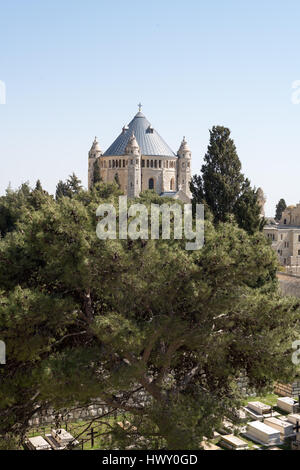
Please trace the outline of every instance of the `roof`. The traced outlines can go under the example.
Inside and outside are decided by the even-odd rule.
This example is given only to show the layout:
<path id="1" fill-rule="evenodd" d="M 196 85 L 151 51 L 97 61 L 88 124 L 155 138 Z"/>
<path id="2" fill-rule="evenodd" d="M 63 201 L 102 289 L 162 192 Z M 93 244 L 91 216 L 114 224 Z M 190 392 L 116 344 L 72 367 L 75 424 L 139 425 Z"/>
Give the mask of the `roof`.
<path id="1" fill-rule="evenodd" d="M 176 155 L 158 133 L 156 130 L 152 128 L 150 123 L 146 118 L 142 112 L 138 112 L 128 126 L 123 128 L 122 132 L 108 149 L 104 152 L 103 156 L 119 156 L 124 155 L 126 147 L 130 137 L 134 134 L 139 145 L 141 154 L 147 156 L 157 156 L 176 157 Z"/>
<path id="2" fill-rule="evenodd" d="M 163 192 L 159 195 L 162 197 L 171 197 L 173 198 L 177 193 L 177 191 L 172 191 L 168 192 Z"/>
<path id="3" fill-rule="evenodd" d="M 275 225 L 271 224 L 273 225 L 266 225 L 265 224 L 264 229 L 271 230 L 286 230 L 284 231 L 293 230 L 300 230 L 300 226 L 294 225 L 286 225 L 288 224 L 281 225 L 277 224 Z"/>

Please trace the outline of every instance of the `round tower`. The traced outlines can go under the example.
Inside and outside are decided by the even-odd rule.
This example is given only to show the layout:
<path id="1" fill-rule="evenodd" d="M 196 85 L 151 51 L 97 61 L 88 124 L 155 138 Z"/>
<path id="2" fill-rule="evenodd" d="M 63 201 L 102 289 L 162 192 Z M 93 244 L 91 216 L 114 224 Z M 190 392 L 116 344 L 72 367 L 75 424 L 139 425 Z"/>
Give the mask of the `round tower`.
<path id="1" fill-rule="evenodd" d="M 95 137 L 95 138 L 92 145 L 88 155 L 88 186 L 89 190 L 92 187 L 93 183 L 95 164 L 99 164 L 98 159 L 102 154 L 99 143 L 97 139 L 97 137 Z M 99 169 L 100 171 L 100 167 L 99 165 Z"/>
<path id="2" fill-rule="evenodd" d="M 128 197 L 138 197 L 141 191 L 141 157 L 140 148 L 133 132 L 132 131 L 132 135 L 129 140 L 126 146 L 125 150 L 125 154 L 128 160 L 128 187 L 127 191 Z"/>
<path id="3" fill-rule="evenodd" d="M 189 198 L 191 195 L 190 190 L 191 170 L 190 165 L 191 167 L 191 151 L 186 140 L 184 136 L 177 154 L 179 158 L 177 164 L 178 165 L 177 170 L 177 182 L 178 190 L 182 190 Z"/>
<path id="4" fill-rule="evenodd" d="M 265 212 L 264 208 L 266 201 L 266 197 L 261 187 L 260 186 L 257 190 L 257 202 L 260 208 L 260 216 L 263 217 L 265 216 Z"/>

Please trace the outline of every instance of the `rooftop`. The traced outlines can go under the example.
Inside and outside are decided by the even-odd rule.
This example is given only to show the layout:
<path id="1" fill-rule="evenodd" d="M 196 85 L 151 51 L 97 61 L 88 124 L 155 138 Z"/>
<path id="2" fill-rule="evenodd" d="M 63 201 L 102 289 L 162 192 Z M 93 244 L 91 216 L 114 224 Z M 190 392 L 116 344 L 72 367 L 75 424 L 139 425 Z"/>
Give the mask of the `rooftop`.
<path id="1" fill-rule="evenodd" d="M 176 157 L 176 155 L 159 134 L 151 125 L 142 112 L 140 110 L 128 125 L 129 126 L 124 126 L 121 133 L 108 149 L 104 152 L 103 156 L 119 156 L 124 155 L 127 144 L 133 132 L 140 147 L 141 154 L 145 156 L 157 156 Z"/>

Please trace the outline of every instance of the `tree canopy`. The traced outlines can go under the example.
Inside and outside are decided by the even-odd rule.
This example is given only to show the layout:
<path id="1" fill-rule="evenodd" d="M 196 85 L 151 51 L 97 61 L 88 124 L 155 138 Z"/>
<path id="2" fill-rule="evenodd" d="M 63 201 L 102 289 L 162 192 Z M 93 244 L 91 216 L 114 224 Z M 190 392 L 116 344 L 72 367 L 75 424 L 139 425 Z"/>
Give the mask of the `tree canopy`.
<path id="1" fill-rule="evenodd" d="M 285 200 L 282 198 L 281 198 L 276 206 L 275 220 L 280 221 L 282 216 L 283 211 L 285 210 L 287 206 Z"/>
<path id="2" fill-rule="evenodd" d="M 262 229 L 264 222 L 260 215 L 260 210 L 256 190 L 250 186 L 250 182 L 241 172 L 241 165 L 233 139 L 230 136 L 230 130 L 222 126 L 214 126 L 210 132 L 210 139 L 207 151 L 205 155 L 200 175 L 194 175 L 190 186 L 194 204 L 199 203 L 203 203 L 212 214 L 215 223 L 228 221 L 229 216 L 233 214 L 239 226 L 250 233 Z"/>
<path id="3" fill-rule="evenodd" d="M 183 240 L 99 240 L 96 235 L 96 209 L 100 203 L 113 202 L 117 207 L 120 191 L 116 183 L 108 185 L 99 182 L 90 191 L 78 190 L 69 197 L 54 198 L 39 190 L 39 204 L 30 204 L 34 191 L 29 191 L 13 229 L 0 240 L 0 330 L 7 347 L 7 364 L 0 369 L 0 435 L 2 439 L 23 438 L 33 413 L 52 407 L 57 410 L 89 405 L 93 399 L 105 404 L 114 412 L 130 421 L 132 428 L 126 432 L 114 423 L 109 422 L 111 441 L 106 443 L 122 449 L 132 445 L 136 448 L 197 449 L 204 436 L 210 437 L 225 416 L 235 420 L 241 396 L 236 382 L 241 373 L 246 373 L 251 386 L 263 389 L 275 380 L 290 380 L 293 373 L 290 357 L 291 342 L 296 336 L 299 307 L 295 300 L 279 296 L 276 279 L 277 259 L 262 233 L 249 234 L 234 223 L 225 221 L 215 225 L 208 219 L 205 224 L 205 246 L 199 251 L 185 251 Z M 148 191 L 129 203 L 138 202 L 148 205 L 158 201 L 158 196 Z"/>

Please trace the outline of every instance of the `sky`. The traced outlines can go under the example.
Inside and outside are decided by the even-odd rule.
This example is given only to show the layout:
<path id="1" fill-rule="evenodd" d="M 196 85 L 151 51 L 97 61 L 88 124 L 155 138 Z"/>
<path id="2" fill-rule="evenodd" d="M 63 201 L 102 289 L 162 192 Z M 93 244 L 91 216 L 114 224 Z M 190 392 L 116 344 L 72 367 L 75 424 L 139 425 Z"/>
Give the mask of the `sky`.
<path id="1" fill-rule="evenodd" d="M 289 205 L 300 202 L 300 0 L 253 0 L 249 2 L 238 0 L 154 0 L 148 1 L 126 0 L 59 0 L 0 0 L 0 103 L 5 84 L 5 104 L 0 104 L 0 195 L 4 193 L 9 184 L 15 189 L 27 180 L 32 186 L 39 178 L 44 188 L 53 193 L 59 179 L 65 180 L 73 171 L 87 186 L 87 154 L 96 135 L 104 152 L 138 111 L 137 105 L 141 100 L 143 113 L 174 151 L 178 150 L 182 137 L 186 136 L 192 152 L 192 173 L 199 173 L 209 140 L 209 130 L 214 124 L 230 127 L 244 173 L 255 187 L 262 187 L 267 196 L 266 215 L 274 216 L 276 202 L 283 197 Z"/>

